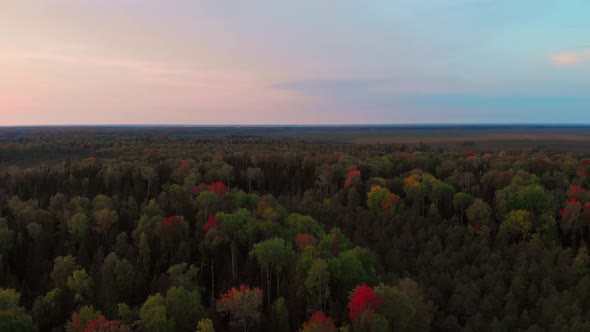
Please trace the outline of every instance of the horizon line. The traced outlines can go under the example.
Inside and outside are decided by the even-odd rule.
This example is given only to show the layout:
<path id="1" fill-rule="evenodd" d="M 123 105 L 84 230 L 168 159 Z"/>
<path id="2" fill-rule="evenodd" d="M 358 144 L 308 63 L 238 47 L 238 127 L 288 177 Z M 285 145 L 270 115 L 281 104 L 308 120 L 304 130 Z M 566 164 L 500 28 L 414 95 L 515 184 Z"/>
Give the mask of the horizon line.
<path id="1" fill-rule="evenodd" d="M 215 127 L 217 128 L 230 127 L 234 128 L 239 127 L 382 127 L 421 126 L 553 126 L 590 126 L 590 122 L 584 123 L 574 123 L 566 122 L 562 123 L 532 122 L 464 122 L 450 123 L 443 122 L 439 123 L 361 123 L 357 124 L 343 123 L 344 124 L 334 123 L 302 124 L 283 124 L 279 123 L 275 124 L 138 124 L 127 123 L 115 124 L 33 124 L 11 125 L 4 125 L 0 124 L 0 128 L 90 128 L 94 127 L 103 128 L 107 127 L 136 128 L 156 128 L 160 127 L 167 128 L 184 128 Z"/>

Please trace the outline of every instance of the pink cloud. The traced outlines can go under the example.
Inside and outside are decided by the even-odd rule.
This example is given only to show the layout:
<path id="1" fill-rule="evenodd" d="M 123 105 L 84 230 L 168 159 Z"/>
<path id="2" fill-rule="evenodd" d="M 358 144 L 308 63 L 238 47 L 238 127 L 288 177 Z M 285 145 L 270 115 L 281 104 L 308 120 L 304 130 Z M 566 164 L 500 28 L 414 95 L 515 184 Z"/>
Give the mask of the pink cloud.
<path id="1" fill-rule="evenodd" d="M 555 66 L 568 66 L 590 60 L 590 50 L 585 50 L 577 52 L 571 52 L 561 53 L 551 56 L 551 60 Z"/>

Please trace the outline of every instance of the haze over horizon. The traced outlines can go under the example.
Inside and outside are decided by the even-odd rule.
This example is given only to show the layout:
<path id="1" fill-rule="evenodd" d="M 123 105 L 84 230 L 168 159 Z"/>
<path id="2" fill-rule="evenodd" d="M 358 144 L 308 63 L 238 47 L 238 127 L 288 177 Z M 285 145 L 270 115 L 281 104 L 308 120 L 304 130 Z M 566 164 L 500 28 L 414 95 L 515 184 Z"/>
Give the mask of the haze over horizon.
<path id="1" fill-rule="evenodd" d="M 458 0 L 431 3 L 411 1 L 300 1 L 287 4 L 258 0 L 239 3 L 129 0 L 117 2 L 54 0 L 37 3 L 9 0 L 3 2 L 0 16 L 0 126 L 43 125 L 177 124 L 184 125 L 312 124 L 525 123 L 590 123 L 590 20 L 590 2 Z"/>

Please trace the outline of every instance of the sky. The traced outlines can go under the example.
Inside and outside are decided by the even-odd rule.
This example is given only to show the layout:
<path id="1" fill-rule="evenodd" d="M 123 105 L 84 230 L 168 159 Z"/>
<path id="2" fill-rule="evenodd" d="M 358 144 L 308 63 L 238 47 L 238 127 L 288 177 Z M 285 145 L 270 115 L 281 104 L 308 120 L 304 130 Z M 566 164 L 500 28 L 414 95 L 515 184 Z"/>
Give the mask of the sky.
<path id="1" fill-rule="evenodd" d="M 362 1 L 356 0 L 241 1 L 149 0 L 2 0 L 0 4 L 0 125 L 121 124 L 357 124 L 452 123 L 590 123 L 590 0 L 431 0 L 427 1 L 405 0 Z"/>

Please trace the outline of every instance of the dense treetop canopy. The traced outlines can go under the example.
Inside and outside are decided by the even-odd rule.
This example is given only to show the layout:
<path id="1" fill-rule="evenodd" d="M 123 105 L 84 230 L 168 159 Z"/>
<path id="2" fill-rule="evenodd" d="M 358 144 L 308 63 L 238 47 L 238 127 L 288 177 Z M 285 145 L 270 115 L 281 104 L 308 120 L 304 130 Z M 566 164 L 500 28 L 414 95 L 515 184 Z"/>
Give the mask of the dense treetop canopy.
<path id="1" fill-rule="evenodd" d="M 58 134 L 0 138 L 0 331 L 499 331 L 590 330 L 590 257 L 587 249 L 590 234 L 590 160 L 588 155 L 535 150 L 471 152 L 466 149 L 444 150 L 433 146 L 419 145 L 322 143 L 292 138 L 143 136 Z"/>

